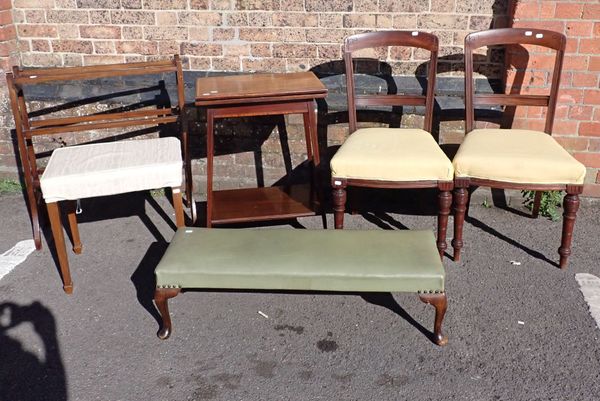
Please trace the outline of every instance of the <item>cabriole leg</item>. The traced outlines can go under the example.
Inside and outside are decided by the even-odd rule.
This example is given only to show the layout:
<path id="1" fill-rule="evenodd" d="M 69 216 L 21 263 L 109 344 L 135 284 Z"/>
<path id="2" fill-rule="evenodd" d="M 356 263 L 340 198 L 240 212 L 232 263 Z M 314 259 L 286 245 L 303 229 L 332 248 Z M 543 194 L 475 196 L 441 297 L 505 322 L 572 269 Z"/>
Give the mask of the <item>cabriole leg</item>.
<path id="1" fill-rule="evenodd" d="M 442 346 L 446 345 L 448 341 L 447 337 L 443 335 L 442 330 L 442 325 L 443 321 L 447 308 L 447 298 L 445 293 L 424 293 L 419 295 L 420 300 L 425 303 L 434 306 L 435 310 L 435 318 L 433 336 L 434 336 L 433 340 L 436 345 Z"/>
<path id="2" fill-rule="evenodd" d="M 180 288 L 156 288 L 154 296 L 154 300 L 157 307 L 160 313 L 162 320 L 162 326 L 156 335 L 162 340 L 169 338 L 172 330 L 172 325 L 169 312 L 168 305 L 168 299 L 174 297 L 180 293 Z"/>

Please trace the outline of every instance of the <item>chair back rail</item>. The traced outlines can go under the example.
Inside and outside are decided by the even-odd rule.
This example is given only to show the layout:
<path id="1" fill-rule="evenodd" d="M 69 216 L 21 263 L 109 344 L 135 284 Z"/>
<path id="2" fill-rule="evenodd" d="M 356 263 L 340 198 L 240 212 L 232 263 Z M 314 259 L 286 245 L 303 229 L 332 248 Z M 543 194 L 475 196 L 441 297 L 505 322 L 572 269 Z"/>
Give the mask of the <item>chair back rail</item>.
<path id="1" fill-rule="evenodd" d="M 431 132 L 435 85 L 436 69 L 439 44 L 436 36 L 428 33 L 415 31 L 378 31 L 353 35 L 345 39 L 344 47 L 344 58 L 346 73 L 347 94 L 348 98 L 349 127 L 350 133 L 357 130 L 357 106 L 425 106 L 424 130 Z M 402 95 L 398 94 L 376 95 L 357 95 L 355 88 L 353 53 L 359 50 L 380 47 L 389 47 L 391 46 L 410 47 L 428 50 L 430 54 L 429 67 L 427 77 L 426 95 Z"/>
<path id="2" fill-rule="evenodd" d="M 473 130 L 475 115 L 474 106 L 490 106 L 494 105 L 515 106 L 536 106 L 547 107 L 547 111 L 544 132 L 551 134 L 553 126 L 565 48 L 566 44 L 566 38 L 562 33 L 539 29 L 515 28 L 503 28 L 471 33 L 466 36 L 464 49 L 465 55 L 465 98 L 466 120 L 465 128 L 467 133 Z M 475 89 L 473 81 L 473 54 L 476 49 L 486 46 L 509 45 L 523 45 L 523 44 L 540 46 L 557 51 L 556 52 L 549 95 L 496 94 L 475 94 Z"/>

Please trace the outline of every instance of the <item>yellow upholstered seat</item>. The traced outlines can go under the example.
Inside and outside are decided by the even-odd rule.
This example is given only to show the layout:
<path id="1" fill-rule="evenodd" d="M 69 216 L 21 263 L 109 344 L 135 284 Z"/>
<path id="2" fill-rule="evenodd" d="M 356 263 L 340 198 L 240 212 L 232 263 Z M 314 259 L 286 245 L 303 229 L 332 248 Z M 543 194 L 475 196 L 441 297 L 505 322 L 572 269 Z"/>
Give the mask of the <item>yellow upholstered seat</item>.
<path id="1" fill-rule="evenodd" d="M 467 177 L 515 183 L 542 184 L 582 184 L 586 173 L 585 166 L 579 162 L 549 135 L 543 132 L 537 131 L 514 129 L 476 129 L 467 134 L 453 161 L 456 178 Z"/>
<path id="2" fill-rule="evenodd" d="M 453 181 L 453 167 L 451 162 L 441 149 L 430 133 L 424 130 L 418 129 L 388 128 L 363 128 L 352 133 L 331 160 L 332 177 L 339 178 L 390 181 L 400 182 L 405 181 Z"/>

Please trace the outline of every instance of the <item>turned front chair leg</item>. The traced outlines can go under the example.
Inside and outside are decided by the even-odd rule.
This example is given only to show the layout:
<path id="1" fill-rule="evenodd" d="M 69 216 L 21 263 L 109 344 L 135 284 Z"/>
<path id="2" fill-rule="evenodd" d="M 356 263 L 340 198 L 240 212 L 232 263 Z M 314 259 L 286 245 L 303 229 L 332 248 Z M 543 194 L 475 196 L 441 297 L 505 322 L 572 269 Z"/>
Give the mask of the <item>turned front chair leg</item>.
<path id="1" fill-rule="evenodd" d="M 177 296 L 180 292 L 180 288 L 156 288 L 154 296 L 154 300 L 157 307 L 160 313 L 162 320 L 162 325 L 160 329 L 157 334 L 158 337 L 163 340 L 168 339 L 172 331 L 172 325 L 169 312 L 168 305 L 168 299 Z"/>
<path id="2" fill-rule="evenodd" d="M 334 229 L 343 229 L 344 220 L 344 216 L 346 201 L 346 188 L 344 183 L 334 179 L 333 184 L 333 198 L 334 220 Z"/>
<path id="3" fill-rule="evenodd" d="M 571 248 L 572 236 L 577 213 L 580 203 L 578 193 L 567 192 L 563 202 L 564 213 L 563 214 L 563 224 L 561 244 L 558 250 L 560 257 L 560 261 L 559 265 L 561 269 L 565 269 L 568 263 L 568 259 L 571 254 Z"/>
<path id="4" fill-rule="evenodd" d="M 58 260 L 63 282 L 63 288 L 66 294 L 71 294 L 73 290 L 73 286 L 71 278 L 67 255 L 66 250 L 63 230 L 61 222 L 59 210 L 57 202 L 47 203 L 47 209 L 56 250 Z"/>
<path id="5" fill-rule="evenodd" d="M 175 212 L 176 220 L 176 225 L 178 228 L 186 226 L 185 225 L 183 207 L 183 203 L 181 190 L 178 188 L 172 188 L 172 192 L 173 204 Z M 192 215 L 192 221 L 194 218 Z"/>
<path id="6" fill-rule="evenodd" d="M 454 250 L 454 261 L 456 262 L 460 261 L 460 253 L 463 246 L 463 229 L 468 196 L 467 195 L 467 188 L 459 187 L 454 190 L 454 237 L 452 241 L 452 245 Z"/>
<path id="7" fill-rule="evenodd" d="M 437 234 L 437 247 L 439 251 L 440 256 L 443 260 L 444 253 L 447 248 L 446 239 L 447 227 L 448 219 L 452 202 L 452 196 L 450 191 L 441 190 L 438 196 L 439 208 Z"/>
<path id="8" fill-rule="evenodd" d="M 77 205 L 77 201 L 69 201 L 68 204 L 67 216 L 72 239 L 73 252 L 77 254 L 81 254 L 82 250 L 82 246 L 79 233 L 77 219 L 76 215 Z"/>
<path id="9" fill-rule="evenodd" d="M 442 327 L 443 321 L 447 308 L 447 298 L 445 293 L 422 293 L 418 295 L 422 302 L 432 305 L 435 309 L 435 318 L 433 336 L 433 340 L 436 345 L 443 346 L 447 344 L 448 340 L 446 336 L 442 332 Z"/>

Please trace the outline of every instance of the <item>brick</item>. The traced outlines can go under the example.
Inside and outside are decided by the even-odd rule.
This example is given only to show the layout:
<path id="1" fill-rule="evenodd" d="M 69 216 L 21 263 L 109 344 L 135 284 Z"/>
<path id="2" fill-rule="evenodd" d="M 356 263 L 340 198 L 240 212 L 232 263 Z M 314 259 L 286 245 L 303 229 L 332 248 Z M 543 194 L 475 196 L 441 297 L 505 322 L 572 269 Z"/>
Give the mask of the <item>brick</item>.
<path id="1" fill-rule="evenodd" d="M 141 0 L 121 0 L 121 7 L 125 9 L 142 9 L 143 5 Z"/>
<path id="2" fill-rule="evenodd" d="M 588 66 L 589 57 L 585 56 L 573 55 L 566 55 L 563 62 L 563 70 L 571 70 L 575 71 L 580 70 L 587 70 Z M 552 63 L 546 67 L 551 68 Z"/>
<path id="3" fill-rule="evenodd" d="M 559 97 L 558 101 L 563 104 L 567 103 L 570 104 L 578 104 L 583 102 L 584 96 L 584 90 L 578 89 L 572 89 L 560 88 L 558 92 L 558 97 Z"/>
<path id="4" fill-rule="evenodd" d="M 124 63 L 124 56 L 118 55 L 84 55 L 83 58 L 84 65 L 98 65 L 111 64 Z"/>
<path id="5" fill-rule="evenodd" d="M 456 4 L 454 0 L 431 0 L 431 4 L 430 9 L 431 12 L 451 12 L 455 11 L 456 7 Z"/>
<path id="6" fill-rule="evenodd" d="M 93 51 L 93 47 L 91 41 L 73 40 L 53 40 L 52 43 L 53 51 L 57 52 L 76 53 L 80 53 L 91 54 Z"/>
<path id="7" fill-rule="evenodd" d="M 539 13 L 540 18 L 546 19 L 550 19 L 554 17 L 556 5 L 554 1 L 542 1 L 540 5 L 540 15 Z"/>
<path id="8" fill-rule="evenodd" d="M 596 183 L 599 183 L 600 185 L 600 171 L 598 171 L 596 177 Z"/>
<path id="9" fill-rule="evenodd" d="M 239 39 L 252 42 L 278 42 L 278 30 L 272 29 L 245 28 L 244 28 L 239 28 Z"/>
<path id="10" fill-rule="evenodd" d="M 271 11 L 279 9 L 279 0 L 235 0 L 235 9 L 240 10 L 256 10 Z M 308 5 L 307 10 L 308 12 Z M 337 1 L 333 0 L 331 1 Z"/>
<path id="11" fill-rule="evenodd" d="M 351 12 L 353 8 L 353 0 L 329 0 L 325 1 L 321 0 L 305 0 L 306 11 L 311 12 L 315 11 L 320 12 Z M 389 0 L 381 0 L 381 2 L 385 2 Z"/>
<path id="12" fill-rule="evenodd" d="M 589 141 L 588 150 L 589 152 L 600 153 L 600 138 L 593 137 L 589 137 Z"/>
<path id="13" fill-rule="evenodd" d="M 417 29 L 417 14 L 399 14 L 393 16 L 392 28 L 396 29 Z"/>
<path id="14" fill-rule="evenodd" d="M 573 155 L 576 159 L 582 163 L 587 167 L 598 168 L 600 168 L 600 153 L 579 152 L 575 152 Z"/>
<path id="15" fill-rule="evenodd" d="M 83 38 L 111 39 L 121 39 L 121 28 L 117 26 L 80 26 L 80 36 Z"/>
<path id="16" fill-rule="evenodd" d="M 150 43 L 158 43 L 158 54 L 162 54 L 160 55 L 167 54 L 171 55 L 174 54 L 178 54 L 180 50 L 180 45 L 178 42 L 174 41 L 160 41 L 158 42 L 147 42 Z M 149 54 L 152 54 L 153 52 L 150 48 L 146 49 L 148 50 L 144 49 L 144 51 L 148 51 Z M 156 53 L 156 50 L 154 50 L 154 53 Z"/>
<path id="17" fill-rule="evenodd" d="M 44 25 L 38 24 L 32 25 L 28 24 L 18 25 L 17 29 L 19 37 L 42 37 L 57 38 L 58 34 L 56 26 L 52 25 Z"/>
<path id="18" fill-rule="evenodd" d="M 294 44 L 273 44 L 273 53 L 274 57 L 283 58 L 317 58 L 317 49 L 316 45 Z"/>
<path id="19" fill-rule="evenodd" d="M 566 23 L 566 29 L 565 34 L 571 37 L 575 36 L 582 37 L 587 37 L 591 36 L 594 26 L 593 22 L 570 21 Z"/>
<path id="20" fill-rule="evenodd" d="M 337 60 L 341 58 L 342 50 L 342 45 L 317 45 L 317 57 L 321 59 L 332 60 Z"/>
<path id="21" fill-rule="evenodd" d="M 57 25 L 58 35 L 59 39 L 78 39 L 79 37 L 79 29 L 78 25 L 66 24 L 63 25 L 61 24 Z"/>
<path id="22" fill-rule="evenodd" d="M 574 73 L 573 76 L 572 85 L 575 87 L 585 87 L 598 88 L 598 73 Z"/>
<path id="23" fill-rule="evenodd" d="M 49 40 L 36 39 L 31 40 L 31 50 L 35 52 L 50 52 L 52 51 Z"/>
<path id="24" fill-rule="evenodd" d="M 25 21 L 30 24 L 41 24 L 46 23 L 46 14 L 44 10 L 26 10 L 24 13 Z M 10 11 L 5 11 L 0 14 L 0 24 L 6 24 L 11 23 L 12 19 L 10 15 Z M 4 13 L 8 17 L 8 21 L 3 15 Z"/>
<path id="25" fill-rule="evenodd" d="M 524 2 L 520 1 L 516 3 L 515 14 L 515 18 L 522 19 L 534 19 L 540 17 L 540 6 L 539 2 Z"/>
<path id="26" fill-rule="evenodd" d="M 208 0 L 190 0 L 190 9 L 195 10 L 205 10 L 209 9 L 209 4 Z"/>
<path id="27" fill-rule="evenodd" d="M 111 21 L 113 24 L 128 25 L 155 25 L 155 12 L 143 11 L 120 10 L 118 11 L 111 11 Z"/>
<path id="28" fill-rule="evenodd" d="M 376 16 L 373 14 L 347 14 L 343 16 L 343 28 L 372 28 L 376 26 Z"/>
<path id="29" fill-rule="evenodd" d="M 450 14 L 420 14 L 417 19 L 418 21 L 417 26 L 418 28 L 433 29 L 438 29 L 442 28 L 447 29 L 467 29 L 468 25 L 468 16 L 464 15 Z"/>
<path id="30" fill-rule="evenodd" d="M 12 6 L 12 0 L 0 0 L 0 10 L 11 10 Z"/>
<path id="31" fill-rule="evenodd" d="M 579 19 L 582 17 L 583 9 L 583 4 L 579 3 L 574 3 L 558 2 L 556 4 L 554 17 L 560 19 Z"/>
<path id="32" fill-rule="evenodd" d="M 156 54 L 158 50 L 158 46 L 157 42 L 149 41 L 120 41 L 116 43 L 116 52 L 122 54 L 132 54 L 151 55 Z M 177 48 L 176 53 L 180 50 Z"/>
<path id="33" fill-rule="evenodd" d="M 270 13 L 258 12 L 248 12 L 248 26 L 259 26 L 263 27 L 272 26 L 272 16 Z"/>
<path id="34" fill-rule="evenodd" d="M 252 57 L 272 57 L 272 45 L 267 43 L 259 43 L 257 44 L 251 44 L 251 53 Z"/>
<path id="35" fill-rule="evenodd" d="M 226 56 L 249 56 L 251 55 L 250 50 L 250 45 L 248 44 L 225 44 L 227 45 L 223 45 L 223 55 Z"/>
<path id="36" fill-rule="evenodd" d="M 252 59 L 242 58 L 242 71 L 254 71 L 261 72 L 265 71 L 278 72 L 286 72 L 286 64 L 285 60 L 281 59 Z"/>
<path id="37" fill-rule="evenodd" d="M 319 26 L 321 27 L 332 28 L 338 28 L 342 26 L 343 24 L 343 15 L 339 14 L 319 14 Z"/>
<path id="38" fill-rule="evenodd" d="M 553 135 L 554 139 L 566 149 L 572 152 L 577 151 L 586 151 L 588 147 L 589 139 L 585 138 L 577 137 L 564 137 Z"/>
<path id="39" fill-rule="evenodd" d="M 213 28 L 212 31 L 212 40 L 215 41 L 229 41 L 234 40 L 236 32 L 237 31 L 233 28 Z"/>
<path id="40" fill-rule="evenodd" d="M 21 56 L 21 62 L 23 67 L 43 67 L 62 66 L 62 59 L 60 55 L 52 53 L 22 53 Z"/>
<path id="41" fill-rule="evenodd" d="M 180 24 L 198 26 L 220 26 L 222 23 L 222 17 L 220 13 L 212 12 L 193 11 L 189 12 L 178 12 L 178 20 Z"/>
<path id="42" fill-rule="evenodd" d="M 589 104 L 600 105 L 600 90 L 585 90 L 585 93 L 583 99 L 583 103 L 585 104 Z"/>
<path id="43" fill-rule="evenodd" d="M 470 17 L 469 28 L 471 30 L 485 30 L 490 28 L 492 21 L 492 16 L 480 16 L 474 15 Z"/>
<path id="44" fill-rule="evenodd" d="M 114 54 L 115 52 L 115 42 L 113 41 L 95 41 L 93 42 L 94 52 L 96 54 Z"/>
<path id="45" fill-rule="evenodd" d="M 73 9 L 77 8 L 77 1 L 75 0 L 55 0 L 55 8 L 60 9 Z"/>
<path id="46" fill-rule="evenodd" d="M 217 71 L 241 71 L 241 61 L 239 57 L 215 57 L 211 59 L 212 66 L 212 70 Z"/>
<path id="47" fill-rule="evenodd" d="M 596 4 L 588 3 L 589 4 L 584 4 L 583 7 L 582 19 L 585 19 L 600 20 L 600 4 Z"/>
<path id="48" fill-rule="evenodd" d="M 39 8 L 49 9 L 54 7 L 54 0 L 14 0 L 14 8 L 18 9 L 22 9 Z"/>
<path id="49" fill-rule="evenodd" d="M 89 15 L 87 10 L 48 10 L 46 13 L 46 18 L 49 23 L 57 23 L 61 24 L 64 23 L 85 24 L 89 24 Z"/>
<path id="50" fill-rule="evenodd" d="M 181 9 L 185 9 L 187 5 L 187 0 L 143 0 L 143 8 L 153 10 L 166 10 Z"/>
<path id="51" fill-rule="evenodd" d="M 579 105 L 574 105 L 569 108 L 569 113 L 568 115 L 570 119 L 588 121 L 592 119 L 593 110 L 593 106 Z"/>
<path id="52" fill-rule="evenodd" d="M 111 23 L 111 20 L 110 11 L 106 10 L 90 10 L 89 12 L 90 18 L 90 22 L 91 20 L 93 24 L 107 24 L 107 25 Z"/>
<path id="53" fill-rule="evenodd" d="M 183 54 L 197 56 L 219 56 L 223 55 L 223 46 L 219 44 L 205 43 L 199 43 L 185 42 L 181 44 L 181 53 Z"/>
<path id="54" fill-rule="evenodd" d="M 311 27 L 318 26 L 318 14 L 310 13 L 283 13 L 277 12 L 272 15 L 272 22 L 273 26 L 305 27 Z"/>
<path id="55" fill-rule="evenodd" d="M 594 184 L 586 184 L 585 183 L 584 188 L 582 195 L 588 197 L 600 197 L 600 185 Z"/>
<path id="56" fill-rule="evenodd" d="M 313 29 L 306 32 L 306 41 L 314 43 L 343 43 L 345 37 L 350 36 L 351 32 L 347 30 L 341 29 L 329 29 L 315 30 Z"/>
<path id="57" fill-rule="evenodd" d="M 427 12 L 429 9 L 429 0 L 414 0 L 408 1 L 386 0 L 380 0 L 379 5 L 379 11 L 382 12 L 405 13 L 416 13 Z"/>
<path id="58" fill-rule="evenodd" d="M 580 53 L 587 53 L 596 54 L 600 53 L 600 38 L 596 38 L 594 39 L 580 39 L 580 43 L 579 48 Z"/>
<path id="59" fill-rule="evenodd" d="M 77 8 L 83 8 L 104 9 L 118 9 L 120 6 L 120 0 L 77 0 Z"/>
<path id="60" fill-rule="evenodd" d="M 161 27 L 152 26 L 144 28 L 144 39 L 149 40 L 186 40 L 188 37 L 188 29 L 185 27 Z"/>
<path id="61" fill-rule="evenodd" d="M 122 35 L 123 39 L 142 39 L 143 37 L 143 31 L 141 27 L 133 26 L 125 26 L 123 27 L 122 28 Z"/>
<path id="62" fill-rule="evenodd" d="M 177 25 L 177 14 L 174 12 L 162 11 L 156 13 L 156 17 L 157 25 L 161 26 L 170 25 Z"/>
<path id="63" fill-rule="evenodd" d="M 231 10 L 232 8 L 232 3 L 228 0 L 211 0 L 210 3 L 210 9 L 213 10 Z"/>
<path id="64" fill-rule="evenodd" d="M 579 128 L 579 134 L 583 136 L 595 136 L 600 137 L 600 122 L 581 122 Z"/>
<path id="65" fill-rule="evenodd" d="M 552 132 L 559 135 L 574 135 L 577 131 L 578 121 L 560 120 L 559 121 L 555 121 L 553 127 Z M 537 129 L 542 131 L 545 124 L 545 119 L 541 121 L 541 126 Z"/>
<path id="66" fill-rule="evenodd" d="M 209 29 L 206 27 L 193 27 L 189 28 L 189 40 L 202 41 L 208 41 L 209 39 Z"/>

